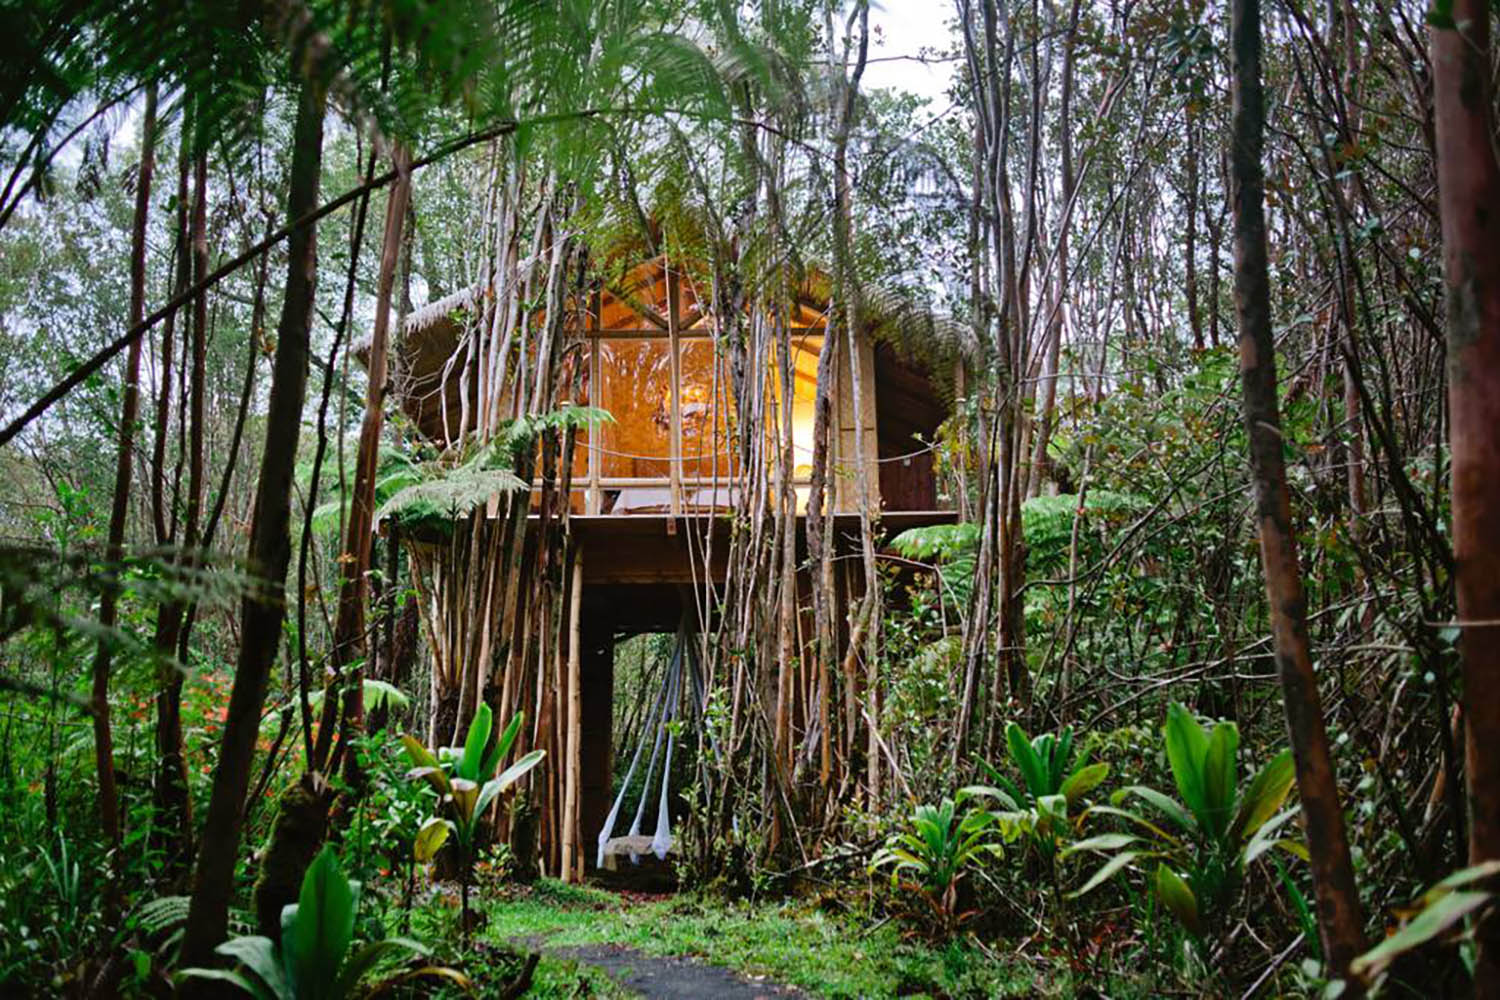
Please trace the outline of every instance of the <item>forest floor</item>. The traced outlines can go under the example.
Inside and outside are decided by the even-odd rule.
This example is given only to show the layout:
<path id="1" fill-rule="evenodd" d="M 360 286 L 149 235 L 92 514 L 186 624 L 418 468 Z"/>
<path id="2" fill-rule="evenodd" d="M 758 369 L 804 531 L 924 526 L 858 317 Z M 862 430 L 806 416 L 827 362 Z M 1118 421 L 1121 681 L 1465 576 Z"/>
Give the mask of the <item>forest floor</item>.
<path id="1" fill-rule="evenodd" d="M 1072 992 L 1032 963 L 995 957 L 964 941 L 937 947 L 910 937 L 890 921 L 865 922 L 833 905 L 799 901 L 736 905 L 693 895 L 651 896 L 615 893 L 545 881 L 486 900 L 483 938 L 493 945 L 542 952 L 530 997 L 708 997 L 725 1000 L 803 996 L 825 998 L 1059 996 Z"/>

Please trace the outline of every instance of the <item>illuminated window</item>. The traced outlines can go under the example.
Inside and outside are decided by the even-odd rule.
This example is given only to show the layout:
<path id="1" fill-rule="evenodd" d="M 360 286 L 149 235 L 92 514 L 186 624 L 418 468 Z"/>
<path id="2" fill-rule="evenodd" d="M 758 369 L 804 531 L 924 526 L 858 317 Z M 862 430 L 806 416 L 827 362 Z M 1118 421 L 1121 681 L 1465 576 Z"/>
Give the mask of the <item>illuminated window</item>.
<path id="1" fill-rule="evenodd" d="M 669 343 L 665 338 L 599 339 L 600 373 L 600 404 L 615 420 L 600 427 L 601 448 L 600 471 L 604 479 L 668 478 L 671 452 L 671 370 Z"/>

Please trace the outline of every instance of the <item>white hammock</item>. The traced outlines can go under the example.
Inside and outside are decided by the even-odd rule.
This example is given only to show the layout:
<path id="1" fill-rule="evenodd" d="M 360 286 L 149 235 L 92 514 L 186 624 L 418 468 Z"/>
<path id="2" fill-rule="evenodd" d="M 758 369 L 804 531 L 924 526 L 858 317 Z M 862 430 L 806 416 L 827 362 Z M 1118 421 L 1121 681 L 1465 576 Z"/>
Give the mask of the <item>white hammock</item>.
<path id="1" fill-rule="evenodd" d="M 717 755 L 717 745 L 703 721 L 705 695 L 692 638 L 685 623 L 678 630 L 672 657 L 635 749 L 621 788 L 598 835 L 596 866 L 602 868 L 612 847 L 623 847 L 633 863 L 638 865 L 643 845 L 663 861 L 673 845 L 669 807 L 671 766 L 676 743 L 676 727 L 671 724 L 677 719 L 682 699 L 682 684 L 685 665 L 692 684 L 691 704 L 696 721 L 707 735 L 710 748 Z M 625 837 L 614 838 L 614 828 L 638 768 L 648 737 L 653 747 L 640 797 L 629 832 Z M 656 829 L 648 845 L 644 845 L 641 830 L 646 804 L 650 797 L 661 760 Z"/>

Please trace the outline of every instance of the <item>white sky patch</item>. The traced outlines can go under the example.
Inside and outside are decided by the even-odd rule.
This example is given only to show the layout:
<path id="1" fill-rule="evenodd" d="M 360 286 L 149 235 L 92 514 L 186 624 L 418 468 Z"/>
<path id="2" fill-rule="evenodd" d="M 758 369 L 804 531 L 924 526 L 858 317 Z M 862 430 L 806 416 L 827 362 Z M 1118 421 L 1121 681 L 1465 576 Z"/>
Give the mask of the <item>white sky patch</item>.
<path id="1" fill-rule="evenodd" d="M 945 94 L 958 63 L 952 60 L 921 62 L 922 57 L 941 57 L 955 46 L 956 40 L 949 26 L 955 14 L 952 4 L 941 0 L 877 0 L 871 5 L 870 20 L 872 39 L 863 85 L 868 88 L 887 88 L 904 90 L 930 99 L 932 111 L 940 111 L 949 104 Z"/>

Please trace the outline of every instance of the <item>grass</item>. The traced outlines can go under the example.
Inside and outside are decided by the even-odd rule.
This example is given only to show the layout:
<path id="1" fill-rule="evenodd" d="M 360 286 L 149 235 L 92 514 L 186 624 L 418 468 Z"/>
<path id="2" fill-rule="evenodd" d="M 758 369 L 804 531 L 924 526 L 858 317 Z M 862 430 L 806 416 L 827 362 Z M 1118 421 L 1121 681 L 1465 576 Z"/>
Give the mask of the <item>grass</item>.
<path id="1" fill-rule="evenodd" d="M 688 895 L 650 900 L 630 900 L 610 893 L 545 881 L 484 902 L 488 918 L 483 935 L 492 942 L 547 950 L 581 945 L 618 944 L 652 955 L 690 956 L 747 974 L 798 987 L 814 995 L 830 998 L 938 997 L 993 997 L 1065 992 L 1041 986 L 1036 966 L 997 960 L 967 942 L 935 947 L 906 937 L 894 923 L 863 924 L 804 902 L 730 904 Z M 545 957 L 538 969 L 537 996 L 579 996 L 592 994 L 568 992 L 587 971 L 566 960 Z M 605 984 L 598 996 L 621 995 Z"/>

